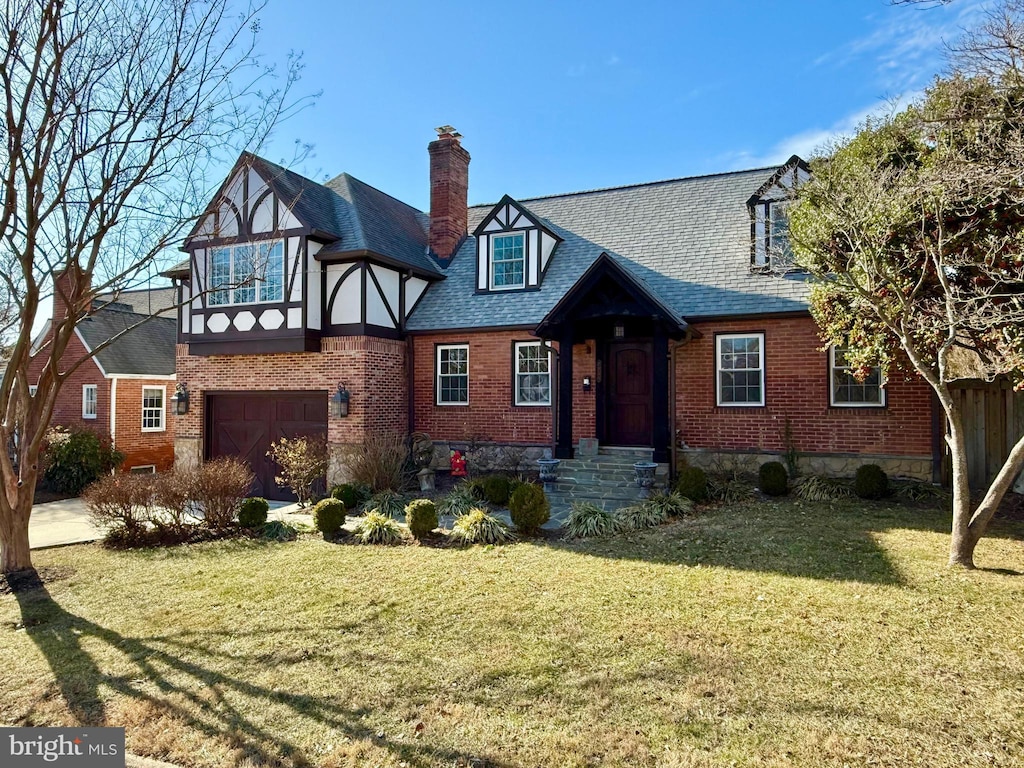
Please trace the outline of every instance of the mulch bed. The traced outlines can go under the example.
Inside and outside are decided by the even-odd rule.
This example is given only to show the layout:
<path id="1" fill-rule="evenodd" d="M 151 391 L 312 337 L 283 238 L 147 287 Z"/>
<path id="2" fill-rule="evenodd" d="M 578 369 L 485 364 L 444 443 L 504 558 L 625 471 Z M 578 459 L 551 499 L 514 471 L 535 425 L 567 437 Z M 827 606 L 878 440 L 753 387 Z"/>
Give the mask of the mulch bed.
<path id="1" fill-rule="evenodd" d="M 5 575 L 0 573 L 0 595 L 29 592 L 41 588 L 46 584 L 70 578 L 75 572 L 73 568 L 66 566 L 45 566 L 38 569 L 31 569 Z"/>

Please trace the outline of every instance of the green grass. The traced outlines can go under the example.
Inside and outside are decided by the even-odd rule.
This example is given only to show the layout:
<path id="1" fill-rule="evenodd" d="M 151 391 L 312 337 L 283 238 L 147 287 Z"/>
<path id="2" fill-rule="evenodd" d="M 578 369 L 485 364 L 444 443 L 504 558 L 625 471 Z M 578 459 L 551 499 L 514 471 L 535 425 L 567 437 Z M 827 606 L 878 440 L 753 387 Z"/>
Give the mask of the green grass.
<path id="1" fill-rule="evenodd" d="M 946 570 L 947 522 L 939 512 L 880 504 L 781 502 L 720 508 L 657 529 L 596 540 L 469 548 L 338 546 L 310 536 L 293 543 L 239 540 L 141 552 L 115 552 L 88 545 L 38 552 L 37 567 L 73 568 L 73 575 L 34 592 L 0 596 L 0 724 L 28 725 L 87 723 L 127 726 L 130 750 L 190 766 L 593 766 L 1008 766 L 1024 764 L 1024 576 L 1024 524 L 1001 523 L 979 546 L 977 573 Z"/>

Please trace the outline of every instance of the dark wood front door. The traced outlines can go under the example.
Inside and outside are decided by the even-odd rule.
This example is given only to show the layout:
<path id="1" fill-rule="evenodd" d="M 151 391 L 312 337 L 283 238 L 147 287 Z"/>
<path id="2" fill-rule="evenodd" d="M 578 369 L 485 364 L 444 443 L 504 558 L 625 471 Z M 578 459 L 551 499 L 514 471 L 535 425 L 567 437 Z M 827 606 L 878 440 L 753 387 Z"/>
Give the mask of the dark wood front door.
<path id="1" fill-rule="evenodd" d="M 252 494 L 275 500 L 295 500 L 289 489 L 278 486 L 274 479 L 279 466 L 266 455 L 271 443 L 282 437 L 315 436 L 326 436 L 328 393 L 257 393 L 210 394 L 207 399 L 208 457 L 231 456 L 240 458 L 249 464 L 256 477 Z"/>
<path id="2" fill-rule="evenodd" d="M 609 344 L 607 356 L 607 384 L 605 398 L 607 434 L 605 439 L 608 444 L 622 446 L 650 446 L 652 442 L 652 348 L 651 342 L 614 342 Z"/>

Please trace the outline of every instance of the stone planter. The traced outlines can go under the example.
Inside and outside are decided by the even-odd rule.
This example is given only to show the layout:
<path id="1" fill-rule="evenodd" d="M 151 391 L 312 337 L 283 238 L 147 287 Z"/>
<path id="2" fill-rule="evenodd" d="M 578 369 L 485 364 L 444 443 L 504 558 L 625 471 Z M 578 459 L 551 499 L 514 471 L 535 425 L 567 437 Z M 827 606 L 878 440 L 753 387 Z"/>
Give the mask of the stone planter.
<path id="1" fill-rule="evenodd" d="M 538 459 L 536 463 L 539 467 L 540 479 L 543 484 L 544 491 L 549 493 L 554 491 L 554 485 L 557 480 L 558 467 L 560 463 L 560 459 Z"/>
<path id="2" fill-rule="evenodd" d="M 635 482 L 640 491 L 640 498 L 649 498 L 653 486 L 655 482 L 655 474 L 659 464 L 652 462 L 635 462 L 633 466 L 635 474 Z"/>
<path id="3" fill-rule="evenodd" d="M 420 491 L 424 492 L 435 491 L 435 474 L 434 470 L 428 467 L 424 467 L 417 474 L 419 481 Z"/>

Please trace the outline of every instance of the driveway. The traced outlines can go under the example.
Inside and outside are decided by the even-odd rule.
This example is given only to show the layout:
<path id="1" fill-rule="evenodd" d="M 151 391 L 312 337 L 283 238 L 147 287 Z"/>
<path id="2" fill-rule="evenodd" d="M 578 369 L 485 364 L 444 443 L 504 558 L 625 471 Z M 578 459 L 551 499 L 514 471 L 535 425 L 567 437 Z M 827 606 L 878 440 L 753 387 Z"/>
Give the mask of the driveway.
<path id="1" fill-rule="evenodd" d="M 94 541 L 102 538 L 102 530 L 92 524 L 84 502 L 78 498 L 64 500 L 34 505 L 30 519 L 29 530 L 30 549 L 35 549 Z M 289 513 L 298 510 L 298 505 L 272 501 L 269 519 L 289 519 Z"/>

